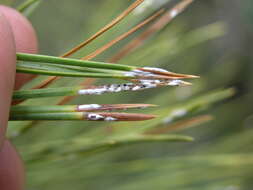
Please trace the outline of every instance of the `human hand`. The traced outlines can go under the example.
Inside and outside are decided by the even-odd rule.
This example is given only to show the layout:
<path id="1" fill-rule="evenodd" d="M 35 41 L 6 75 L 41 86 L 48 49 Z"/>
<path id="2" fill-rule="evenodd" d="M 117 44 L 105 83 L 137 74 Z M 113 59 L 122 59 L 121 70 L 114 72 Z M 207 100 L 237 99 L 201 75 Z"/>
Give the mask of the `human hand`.
<path id="1" fill-rule="evenodd" d="M 0 190 L 20 190 L 24 189 L 24 169 L 23 164 L 18 154 L 15 149 L 11 144 L 5 137 L 9 114 L 9 110 L 11 102 L 12 92 L 14 88 L 17 89 L 23 85 L 26 82 L 31 79 L 32 75 L 19 74 L 15 75 L 16 57 L 16 52 L 37 53 L 37 42 L 36 35 L 29 21 L 18 12 L 10 8 L 0 5 Z"/>

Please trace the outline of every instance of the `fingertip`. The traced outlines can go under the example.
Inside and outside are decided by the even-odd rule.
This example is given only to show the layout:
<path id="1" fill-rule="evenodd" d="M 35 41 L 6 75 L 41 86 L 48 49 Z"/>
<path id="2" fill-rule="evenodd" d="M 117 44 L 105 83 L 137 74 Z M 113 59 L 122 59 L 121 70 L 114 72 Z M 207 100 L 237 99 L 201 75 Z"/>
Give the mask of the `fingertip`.
<path id="1" fill-rule="evenodd" d="M 38 49 L 37 37 L 34 29 L 29 21 L 20 13 L 14 9 L 10 8 L 11 7 L 1 6 L 0 4 L 0 10 L 4 15 L 8 21 L 12 29 L 14 36 L 16 46 L 16 50 L 17 52 L 30 53 L 37 53 Z M 20 88 L 23 84 L 30 80 L 34 77 L 33 75 L 23 74 L 17 74 L 16 76 L 15 89 L 16 89 Z"/>

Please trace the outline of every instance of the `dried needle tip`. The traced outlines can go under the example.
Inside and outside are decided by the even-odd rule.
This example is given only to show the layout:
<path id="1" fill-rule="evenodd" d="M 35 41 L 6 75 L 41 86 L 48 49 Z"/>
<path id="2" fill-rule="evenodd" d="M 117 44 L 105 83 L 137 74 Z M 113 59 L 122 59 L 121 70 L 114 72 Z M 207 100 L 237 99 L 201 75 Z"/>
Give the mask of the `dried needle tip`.
<path id="1" fill-rule="evenodd" d="M 113 122 L 118 121 L 140 121 L 149 120 L 155 118 L 155 116 L 153 115 L 144 114 L 126 113 L 109 113 L 103 112 L 99 113 L 85 113 L 84 111 L 84 119 L 90 121 L 109 121 Z"/>
<path id="2" fill-rule="evenodd" d="M 154 107 L 157 105 L 147 104 L 100 104 L 102 105 L 96 104 L 87 104 L 83 105 L 78 105 L 76 111 L 80 112 L 87 111 L 104 111 L 121 110 L 137 108 L 143 108 Z"/>
<path id="3" fill-rule="evenodd" d="M 149 73 L 149 75 L 158 76 L 156 75 L 161 76 L 165 76 L 169 78 L 167 79 L 176 79 L 193 78 L 199 78 L 199 76 L 183 74 L 175 73 L 168 71 L 164 69 L 149 67 L 142 67 L 144 68 L 140 68 L 136 69 L 140 72 L 143 72 L 144 76 L 145 74 L 148 75 L 145 73 Z"/>

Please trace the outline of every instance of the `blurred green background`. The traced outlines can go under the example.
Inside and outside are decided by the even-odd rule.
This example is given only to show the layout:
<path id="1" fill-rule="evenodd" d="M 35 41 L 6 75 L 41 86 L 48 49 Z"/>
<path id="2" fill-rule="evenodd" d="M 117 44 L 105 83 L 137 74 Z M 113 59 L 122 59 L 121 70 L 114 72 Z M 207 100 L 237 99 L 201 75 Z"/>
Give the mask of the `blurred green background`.
<path id="1" fill-rule="evenodd" d="M 252 75 L 253 67 L 252 43 L 253 39 L 253 2 L 249 0 L 196 0 L 188 9 L 162 30 L 147 41 L 139 48 L 118 63 L 136 65 L 162 67 L 176 72 L 200 75 L 200 79 L 192 81 L 194 85 L 190 87 L 163 88 L 144 91 L 89 97 L 76 97 L 71 104 L 98 103 L 145 103 L 156 104 L 161 107 L 139 112 L 159 114 L 160 116 L 155 121 L 111 124 L 107 123 L 73 122 L 41 122 L 28 128 L 29 122 L 10 122 L 8 134 L 25 160 L 27 171 L 28 190 L 97 189 L 133 190 L 138 189 L 170 189 L 189 190 L 193 189 L 228 190 L 251 190 L 253 185 L 253 129 L 253 79 Z M 28 17 L 37 31 L 40 47 L 40 54 L 60 55 L 93 34 L 124 10 L 134 1 L 130 0 L 121 1 L 117 0 L 42 0 L 38 6 Z M 113 146 L 114 142 L 126 139 L 162 123 L 169 115 L 175 122 L 210 113 L 215 119 L 192 128 L 175 133 L 195 137 L 195 142 L 179 142 L 127 143 L 122 147 L 120 143 Z M 118 25 L 78 53 L 74 57 L 78 58 L 87 54 L 134 26 L 161 6 L 170 7 L 178 1 L 160 0 L 137 9 Z M 94 60 L 107 61 L 121 47 L 141 32 L 139 31 L 99 56 Z M 66 86 L 80 83 L 82 79 L 67 79 L 63 78 L 51 86 Z M 57 98 L 29 101 L 27 104 L 53 104 L 57 102 Z M 18 0 L 0 0 L 1 4 L 15 7 L 24 1 Z M 187 114 L 173 118 L 177 110 L 187 110 Z M 107 83 L 116 82 L 115 80 L 100 80 L 96 83 Z M 230 91 L 222 90 L 233 87 L 236 92 L 232 97 Z M 38 81 L 46 77 L 38 77 Z"/>

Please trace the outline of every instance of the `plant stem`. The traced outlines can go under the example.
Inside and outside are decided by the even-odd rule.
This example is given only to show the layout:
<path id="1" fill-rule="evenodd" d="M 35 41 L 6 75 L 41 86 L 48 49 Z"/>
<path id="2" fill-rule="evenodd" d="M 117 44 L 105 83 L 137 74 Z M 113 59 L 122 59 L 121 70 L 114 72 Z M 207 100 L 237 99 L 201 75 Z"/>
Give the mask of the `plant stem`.
<path id="1" fill-rule="evenodd" d="M 87 87 L 82 86 L 70 87 L 52 88 L 36 89 L 28 90 L 24 90 L 14 91 L 13 95 L 13 99 L 18 100 L 22 99 L 37 98 L 49 97 L 60 96 L 87 95 L 100 95 L 106 93 L 116 93 L 126 91 L 139 91 L 147 89 L 154 88 L 162 86 L 181 86 L 187 85 L 191 84 L 180 80 L 171 80 L 165 81 L 153 80 L 155 81 L 149 80 L 143 80 L 143 81 L 135 83 L 134 83 L 112 84 L 99 86 L 85 86 Z"/>

